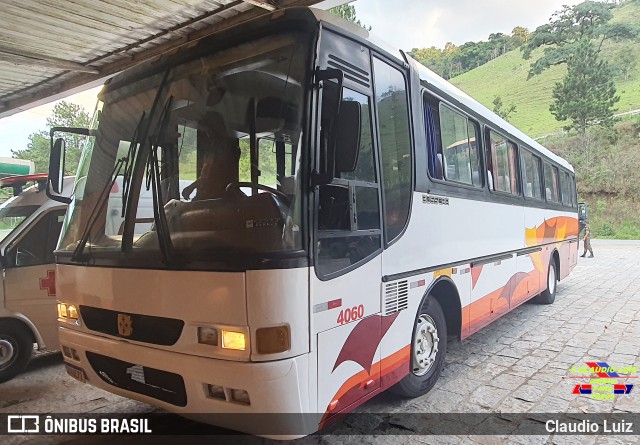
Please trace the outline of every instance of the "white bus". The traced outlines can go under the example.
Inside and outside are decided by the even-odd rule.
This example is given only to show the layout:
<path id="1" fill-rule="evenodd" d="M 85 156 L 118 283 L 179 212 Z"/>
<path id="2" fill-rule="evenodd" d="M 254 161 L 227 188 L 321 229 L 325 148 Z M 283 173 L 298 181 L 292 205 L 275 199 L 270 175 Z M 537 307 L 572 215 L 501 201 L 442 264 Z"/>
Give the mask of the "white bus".
<path id="1" fill-rule="evenodd" d="M 258 434 L 272 434 L 279 423 L 270 416 L 270 430 L 228 413 L 306 413 L 304 422 L 294 424 L 296 434 L 308 434 L 388 388 L 411 398 L 431 390 L 442 370 L 448 336 L 463 339 L 531 298 L 552 304 L 558 281 L 568 275 L 577 261 L 577 219 L 574 171 L 566 162 L 403 53 L 381 43 L 364 30 L 319 10 L 299 8 L 278 11 L 213 35 L 113 77 L 101 91 L 94 143 L 85 151 L 78 171 L 87 183 L 72 201 L 56 256 L 61 344 L 70 351 L 64 358 L 69 373 L 83 382 L 187 416 L 206 412 L 199 420 Z M 124 229 L 115 236 L 106 231 L 106 196 L 119 176 L 123 176 Z M 143 229 L 138 217 L 138 197 L 151 189 L 155 216 L 151 229 Z M 59 189 L 60 143 L 53 150 L 51 186 Z M 194 181 L 195 194 L 177 193 L 180 181 Z M 298 417 L 281 415 L 280 423 L 299 422 Z"/>
<path id="2" fill-rule="evenodd" d="M 0 262 L 2 269 L 2 281 L 0 287 L 0 384 L 18 375 L 27 365 L 33 354 L 35 343 L 38 350 L 54 351 L 59 349 L 56 309 L 54 250 L 57 244 L 67 206 L 46 197 L 45 188 L 48 174 L 31 174 L 0 178 L 0 188 L 13 188 L 13 195 L 0 205 Z M 69 196 L 73 185 L 71 176 L 67 182 L 65 193 Z"/>

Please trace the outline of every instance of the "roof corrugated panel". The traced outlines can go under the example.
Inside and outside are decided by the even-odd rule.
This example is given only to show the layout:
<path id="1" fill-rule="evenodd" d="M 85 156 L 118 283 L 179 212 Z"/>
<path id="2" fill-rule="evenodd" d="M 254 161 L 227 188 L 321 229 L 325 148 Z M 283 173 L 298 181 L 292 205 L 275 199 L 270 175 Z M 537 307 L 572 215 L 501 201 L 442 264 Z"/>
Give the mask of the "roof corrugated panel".
<path id="1" fill-rule="evenodd" d="M 82 85 L 93 83 L 174 47 L 274 9 L 290 6 L 309 6 L 321 0 L 46 0 L 2 0 L 0 19 L 0 117 L 7 116 L 47 101 L 64 92 Z"/>

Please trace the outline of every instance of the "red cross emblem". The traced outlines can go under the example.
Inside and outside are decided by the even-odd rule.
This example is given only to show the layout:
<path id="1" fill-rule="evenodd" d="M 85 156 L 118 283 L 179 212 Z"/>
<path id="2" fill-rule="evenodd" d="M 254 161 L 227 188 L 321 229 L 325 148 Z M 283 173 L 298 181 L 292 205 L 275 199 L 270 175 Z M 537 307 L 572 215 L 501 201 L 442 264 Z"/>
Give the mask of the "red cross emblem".
<path id="1" fill-rule="evenodd" d="M 39 279 L 39 285 L 41 290 L 46 290 L 49 297 L 50 296 L 56 296 L 56 292 L 55 271 L 53 270 L 47 270 L 47 277 Z"/>

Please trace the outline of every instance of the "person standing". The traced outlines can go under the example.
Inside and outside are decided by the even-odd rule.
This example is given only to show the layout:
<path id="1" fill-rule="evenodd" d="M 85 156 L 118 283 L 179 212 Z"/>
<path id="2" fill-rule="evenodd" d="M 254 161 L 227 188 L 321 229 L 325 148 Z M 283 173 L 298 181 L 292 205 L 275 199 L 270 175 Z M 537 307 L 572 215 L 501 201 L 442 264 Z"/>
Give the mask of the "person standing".
<path id="1" fill-rule="evenodd" d="M 589 221 L 585 220 L 584 234 L 583 238 L 584 252 L 581 256 L 581 257 L 585 257 L 588 250 L 590 254 L 589 258 L 595 257 L 594 256 L 590 241 L 590 228 Z"/>

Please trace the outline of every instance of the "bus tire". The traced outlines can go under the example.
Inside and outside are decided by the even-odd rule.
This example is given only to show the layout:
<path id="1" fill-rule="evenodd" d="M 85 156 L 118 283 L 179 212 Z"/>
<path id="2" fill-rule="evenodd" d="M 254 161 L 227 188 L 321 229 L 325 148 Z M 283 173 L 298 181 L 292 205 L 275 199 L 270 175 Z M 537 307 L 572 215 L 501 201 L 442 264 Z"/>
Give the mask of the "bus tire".
<path id="1" fill-rule="evenodd" d="M 21 323 L 17 321 L 9 319 L 0 320 L 0 384 L 13 378 L 23 371 L 30 360 L 33 353 L 33 337 L 31 332 Z"/>
<path id="2" fill-rule="evenodd" d="M 547 282 L 547 288 L 541 293 L 535 297 L 534 296 L 533 302 L 539 304 L 552 304 L 555 300 L 556 293 L 557 287 L 557 269 L 555 260 L 552 257 L 548 267 Z"/>
<path id="3" fill-rule="evenodd" d="M 410 362 L 410 372 L 392 388 L 393 392 L 403 397 L 414 398 L 426 394 L 434 386 L 440 375 L 444 364 L 444 358 L 446 354 L 447 338 L 447 330 L 446 321 L 441 306 L 435 298 L 429 295 L 423 303 L 416 317 L 412 339 Z"/>

